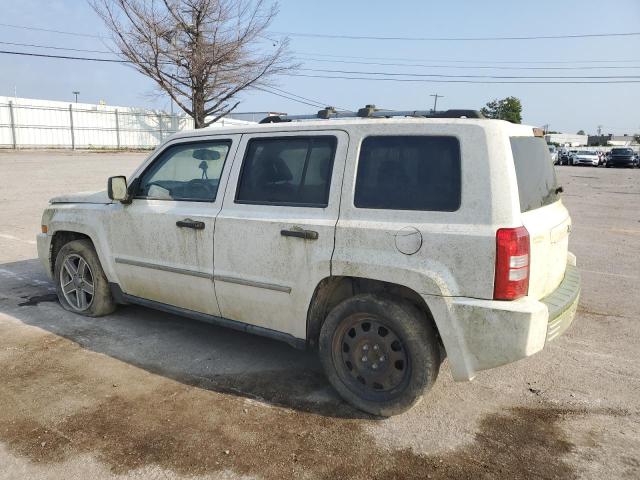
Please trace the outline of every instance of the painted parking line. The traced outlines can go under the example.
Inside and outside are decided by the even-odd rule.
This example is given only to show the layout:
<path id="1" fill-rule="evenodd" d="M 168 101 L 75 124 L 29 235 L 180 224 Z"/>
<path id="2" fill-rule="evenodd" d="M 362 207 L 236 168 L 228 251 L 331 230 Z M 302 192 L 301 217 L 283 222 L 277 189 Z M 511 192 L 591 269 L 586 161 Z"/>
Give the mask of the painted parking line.
<path id="1" fill-rule="evenodd" d="M 0 233 L 0 238 L 16 241 L 32 245 L 36 245 L 36 241 L 32 240 L 26 240 L 13 236 L 14 235 L 4 234 Z"/>

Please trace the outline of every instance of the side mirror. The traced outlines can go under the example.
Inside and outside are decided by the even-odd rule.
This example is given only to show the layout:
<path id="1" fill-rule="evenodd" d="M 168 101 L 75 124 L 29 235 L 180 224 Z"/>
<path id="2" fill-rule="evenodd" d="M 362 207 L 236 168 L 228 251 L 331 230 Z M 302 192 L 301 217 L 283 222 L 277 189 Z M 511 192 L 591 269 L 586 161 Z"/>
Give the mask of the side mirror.
<path id="1" fill-rule="evenodd" d="M 108 197 L 113 200 L 119 201 L 124 203 L 129 201 L 129 197 L 128 192 L 127 181 L 125 176 L 113 176 L 108 179 Z"/>

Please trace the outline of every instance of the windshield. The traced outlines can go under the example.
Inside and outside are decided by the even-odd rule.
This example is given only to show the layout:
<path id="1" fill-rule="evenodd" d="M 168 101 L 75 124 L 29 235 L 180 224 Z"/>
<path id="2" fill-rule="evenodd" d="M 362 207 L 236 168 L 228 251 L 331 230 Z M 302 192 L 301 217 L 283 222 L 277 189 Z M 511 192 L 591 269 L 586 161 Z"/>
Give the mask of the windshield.
<path id="1" fill-rule="evenodd" d="M 633 151 L 631 149 L 623 148 L 615 148 L 611 150 L 612 155 L 613 154 L 624 154 L 629 155 L 627 154 L 632 154 Z"/>
<path id="2" fill-rule="evenodd" d="M 554 167 L 544 140 L 537 137 L 511 137 L 510 139 L 517 179 L 521 211 L 526 212 L 553 203 L 558 200 L 558 185 Z"/>
<path id="3" fill-rule="evenodd" d="M 594 155 L 594 153 L 589 151 L 579 151 L 578 154 L 581 155 Z"/>

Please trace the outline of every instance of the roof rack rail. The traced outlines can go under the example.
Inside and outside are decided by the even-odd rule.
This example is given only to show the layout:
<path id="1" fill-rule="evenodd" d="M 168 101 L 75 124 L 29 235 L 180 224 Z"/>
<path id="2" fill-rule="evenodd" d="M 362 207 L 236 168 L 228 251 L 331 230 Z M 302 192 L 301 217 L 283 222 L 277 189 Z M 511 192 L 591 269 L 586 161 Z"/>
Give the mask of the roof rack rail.
<path id="1" fill-rule="evenodd" d="M 287 122 L 304 120 L 327 119 L 350 118 L 380 118 L 403 117 L 440 118 L 463 118 L 482 119 L 486 118 L 480 111 L 463 109 L 452 109 L 444 111 L 425 110 L 401 111 L 377 109 L 374 105 L 367 105 L 356 112 L 337 111 L 334 107 L 329 106 L 319 111 L 315 114 L 293 115 L 284 115 L 270 116 L 266 117 L 259 122 L 260 124 Z"/>

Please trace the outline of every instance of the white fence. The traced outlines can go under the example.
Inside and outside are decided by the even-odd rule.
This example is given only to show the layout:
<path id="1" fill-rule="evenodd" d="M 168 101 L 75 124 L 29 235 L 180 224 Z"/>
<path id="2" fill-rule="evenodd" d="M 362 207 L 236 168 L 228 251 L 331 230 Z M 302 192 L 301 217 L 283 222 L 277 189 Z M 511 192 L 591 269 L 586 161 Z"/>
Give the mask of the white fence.
<path id="1" fill-rule="evenodd" d="M 165 112 L 123 107 L 88 104 L 80 104 L 0 96 L 0 148 L 41 148 L 124 149 L 153 148 L 169 136 L 179 131 L 193 129 L 193 122 L 191 118 L 183 114 L 169 114 Z M 250 123 L 245 121 L 230 119 L 223 119 L 209 127 L 211 128 Z"/>

